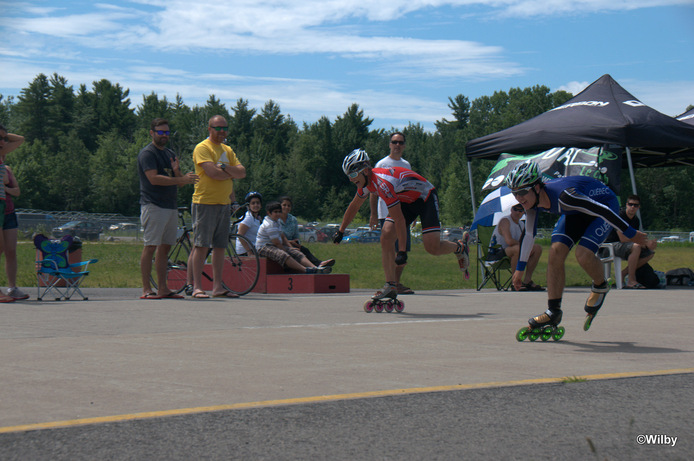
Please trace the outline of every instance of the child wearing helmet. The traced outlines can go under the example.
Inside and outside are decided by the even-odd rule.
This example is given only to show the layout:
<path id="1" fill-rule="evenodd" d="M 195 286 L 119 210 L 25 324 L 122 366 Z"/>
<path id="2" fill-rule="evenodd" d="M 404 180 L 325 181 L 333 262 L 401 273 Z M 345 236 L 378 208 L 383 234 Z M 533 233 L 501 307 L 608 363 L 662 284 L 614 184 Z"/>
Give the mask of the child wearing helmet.
<path id="1" fill-rule="evenodd" d="M 237 233 L 246 237 L 250 242 L 255 243 L 258 230 L 263 220 L 262 209 L 262 193 L 255 191 L 248 192 L 244 198 L 247 210 L 238 225 Z M 239 255 L 244 256 L 252 249 L 244 247 L 249 243 L 241 239 L 237 239 L 236 244 L 236 251 Z"/>
<path id="2" fill-rule="evenodd" d="M 370 194 L 376 194 L 385 201 L 389 213 L 382 229 L 381 238 L 382 263 L 387 283 L 372 299 L 393 298 L 397 297 L 396 278 L 396 265 L 406 264 L 407 259 L 407 251 L 395 251 L 395 241 L 407 242 L 407 228 L 417 217 L 421 217 L 423 242 L 426 251 L 434 255 L 453 254 L 457 256 L 461 270 L 467 270 L 469 259 L 466 238 L 457 242 L 441 241 L 437 191 L 433 185 L 422 176 L 409 169 L 400 167 L 380 168 L 371 168 L 368 154 L 362 149 L 356 149 L 345 157 L 342 167 L 351 182 L 357 186 L 357 191 L 352 201 L 345 212 L 338 230 L 333 237 L 334 244 L 340 243 L 346 229 Z"/>
<path id="3" fill-rule="evenodd" d="M 633 228 L 618 215 L 619 207 L 617 197 L 611 189 L 598 180 L 583 176 L 572 176 L 552 179 L 544 183 L 538 166 L 534 161 L 519 163 L 506 177 L 505 183 L 526 212 L 526 227 L 520 242 L 520 252 L 515 272 L 512 277 L 512 283 L 516 289 L 520 289 L 523 275 L 535 237 L 539 211 L 560 215 L 552 233 L 547 272 L 548 309 L 545 313 L 529 319 L 529 329 L 542 328 L 547 325 L 554 327 L 558 325 L 562 317 L 561 304 L 565 282 L 564 271 L 565 260 L 572 247 L 576 245 L 576 257 L 581 267 L 592 279 L 591 293 L 584 308 L 588 315 L 584 326 L 586 330 L 590 327 L 592 320 L 602 305 L 609 286 L 604 276 L 603 267 L 596 253 L 612 227 L 621 231 L 628 238 L 637 243 L 645 243 L 646 235 Z"/>

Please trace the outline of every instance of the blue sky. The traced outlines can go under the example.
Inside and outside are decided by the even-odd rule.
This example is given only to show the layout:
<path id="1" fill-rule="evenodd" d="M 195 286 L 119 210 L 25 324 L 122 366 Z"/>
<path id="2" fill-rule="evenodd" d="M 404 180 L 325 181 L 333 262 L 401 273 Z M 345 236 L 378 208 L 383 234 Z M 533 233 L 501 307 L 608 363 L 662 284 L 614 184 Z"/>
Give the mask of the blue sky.
<path id="1" fill-rule="evenodd" d="M 509 88 L 543 85 L 576 93 L 607 72 L 639 100 L 670 116 L 678 115 L 694 102 L 694 0 L 381 0 L 367 3 L 363 0 L 225 0 L 59 1 L 0 1 L 0 94 L 16 96 L 38 73 L 63 75 L 74 88 L 105 78 L 130 90 L 131 107 L 141 104 L 143 95 L 153 91 L 173 101 L 178 93 L 189 106 L 201 105 L 214 93 L 230 109 L 239 97 L 249 100 L 251 107 L 260 108 L 271 98 L 299 124 L 327 116 L 332 121 L 356 102 L 377 128 L 401 128 L 411 121 L 433 131 L 435 120 L 451 117 L 447 99 L 461 93 L 471 99 Z"/>

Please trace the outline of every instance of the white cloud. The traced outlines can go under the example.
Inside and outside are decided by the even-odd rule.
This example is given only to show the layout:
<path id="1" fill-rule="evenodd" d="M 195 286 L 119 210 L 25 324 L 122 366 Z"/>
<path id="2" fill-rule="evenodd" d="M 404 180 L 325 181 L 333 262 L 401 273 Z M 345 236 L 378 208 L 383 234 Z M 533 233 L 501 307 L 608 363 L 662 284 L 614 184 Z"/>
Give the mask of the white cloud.
<path id="1" fill-rule="evenodd" d="M 582 82 L 573 81 L 568 83 L 557 88 L 557 91 L 567 91 L 575 96 L 586 88 L 591 82 L 582 81 Z"/>

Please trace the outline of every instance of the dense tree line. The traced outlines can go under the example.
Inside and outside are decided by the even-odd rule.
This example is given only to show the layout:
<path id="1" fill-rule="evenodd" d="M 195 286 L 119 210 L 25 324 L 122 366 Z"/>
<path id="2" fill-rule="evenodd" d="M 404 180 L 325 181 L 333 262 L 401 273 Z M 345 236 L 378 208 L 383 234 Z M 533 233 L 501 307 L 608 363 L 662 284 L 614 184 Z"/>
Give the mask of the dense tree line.
<path id="1" fill-rule="evenodd" d="M 389 131 L 370 128 L 373 121 L 355 103 L 332 122 L 326 117 L 300 126 L 271 99 L 261 108 L 253 108 L 241 97 L 229 108 L 212 94 L 203 106 L 189 107 L 178 94 L 173 102 L 154 93 L 143 95 L 141 103 L 133 107 L 128 90 L 105 79 L 74 89 L 61 75 L 39 75 L 16 97 L 0 97 L 0 121 L 9 131 L 25 136 L 26 143 L 8 158 L 22 187 L 22 195 L 17 201 L 17 207 L 50 210 L 73 210 L 139 215 L 139 187 L 136 163 L 137 153 L 150 142 L 149 123 L 155 117 L 168 118 L 172 131 L 170 146 L 181 156 L 182 171 L 191 171 L 193 147 L 207 136 L 207 121 L 212 115 L 221 114 L 229 121 L 229 143 L 249 172 L 245 179 L 236 182 L 237 197 L 243 197 L 249 190 L 259 190 L 267 199 L 286 194 L 293 196 L 296 215 L 306 219 L 334 220 L 339 218 L 355 191 L 341 171 L 342 158 L 355 147 L 365 148 L 374 162 L 388 154 Z M 405 133 L 407 140 L 406 156 L 414 169 L 431 181 L 439 190 L 442 221 L 446 226 L 468 224 L 472 221 L 467 165 L 464 155 L 466 141 L 512 126 L 566 102 L 572 95 L 562 91 L 552 93 L 546 86 L 539 85 L 523 89 L 516 88 L 471 100 L 461 94 L 448 99 L 452 118 L 436 121 L 436 132 L 426 131 L 419 123 L 393 128 Z M 694 197 L 694 168 L 665 168 L 637 173 L 637 183 L 644 205 L 644 225 L 651 229 L 694 229 L 694 214 L 690 212 Z M 476 186 L 480 187 L 494 163 L 488 161 L 475 161 L 472 173 Z M 179 204 L 189 203 L 193 187 L 183 187 L 179 193 Z M 626 175 L 622 189 L 625 197 L 631 189 Z M 477 189 L 476 198 L 481 201 L 483 194 Z"/>

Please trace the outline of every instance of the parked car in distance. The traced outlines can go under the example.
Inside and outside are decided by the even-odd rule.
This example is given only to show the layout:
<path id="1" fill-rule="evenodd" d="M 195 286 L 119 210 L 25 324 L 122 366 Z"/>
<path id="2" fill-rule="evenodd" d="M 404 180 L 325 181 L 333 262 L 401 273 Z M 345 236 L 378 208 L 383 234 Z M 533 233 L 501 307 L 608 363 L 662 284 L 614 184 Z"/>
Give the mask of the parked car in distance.
<path id="1" fill-rule="evenodd" d="M 109 231 L 119 231 L 134 230 L 138 228 L 138 225 L 132 223 L 122 222 L 124 223 L 120 223 L 114 224 L 109 227 Z"/>
<path id="2" fill-rule="evenodd" d="M 316 241 L 319 242 L 328 242 L 330 239 L 330 237 L 323 229 L 312 226 L 311 227 L 310 223 L 306 225 L 306 228 L 312 230 L 316 233 Z"/>
<path id="3" fill-rule="evenodd" d="M 316 231 L 312 229 L 307 228 L 302 225 L 298 225 L 299 240 L 305 242 L 316 242 L 317 238 Z"/>
<path id="4" fill-rule="evenodd" d="M 668 237 L 663 237 L 656 241 L 659 243 L 664 243 L 679 242 L 681 241 L 680 237 L 676 236 L 666 236 Z"/>
<path id="5" fill-rule="evenodd" d="M 369 243 L 380 242 L 380 231 L 363 231 L 356 231 L 344 237 L 342 241 L 344 243 Z"/>
<path id="6" fill-rule="evenodd" d="M 66 235 L 76 236 L 84 240 L 98 240 L 99 236 L 102 231 L 102 227 L 97 223 L 89 221 L 72 221 L 52 229 L 53 236 L 56 238 L 60 238 Z"/>

